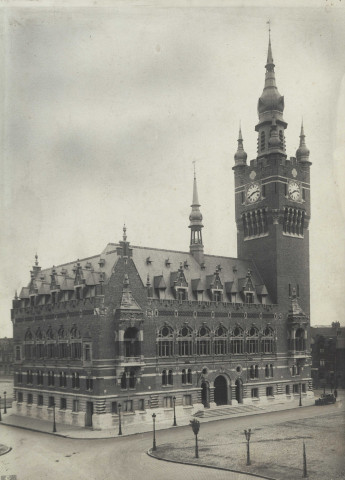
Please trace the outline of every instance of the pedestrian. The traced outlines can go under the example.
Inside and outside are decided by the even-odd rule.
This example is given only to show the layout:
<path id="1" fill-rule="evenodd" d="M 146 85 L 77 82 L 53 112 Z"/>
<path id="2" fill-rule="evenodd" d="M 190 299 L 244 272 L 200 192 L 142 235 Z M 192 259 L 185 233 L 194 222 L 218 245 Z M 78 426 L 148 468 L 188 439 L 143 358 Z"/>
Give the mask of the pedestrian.
<path id="1" fill-rule="evenodd" d="M 337 389 L 334 389 L 334 397 L 337 398 Z"/>

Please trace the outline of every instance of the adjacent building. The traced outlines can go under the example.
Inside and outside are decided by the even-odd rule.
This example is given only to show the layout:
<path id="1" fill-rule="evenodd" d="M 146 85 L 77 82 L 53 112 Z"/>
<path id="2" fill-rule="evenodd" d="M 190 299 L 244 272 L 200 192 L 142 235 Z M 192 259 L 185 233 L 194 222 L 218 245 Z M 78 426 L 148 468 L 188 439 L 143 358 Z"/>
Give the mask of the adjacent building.
<path id="1" fill-rule="evenodd" d="M 313 383 L 315 388 L 328 388 L 330 389 L 345 388 L 345 328 L 340 326 L 340 322 L 335 322 L 330 326 L 317 326 L 311 327 L 311 342 L 312 364 L 312 373 Z"/>
<path id="2" fill-rule="evenodd" d="M 8 376 L 13 374 L 13 339 L 5 337 L 0 339 L 0 376 Z"/>
<path id="3" fill-rule="evenodd" d="M 277 90 L 271 44 L 269 40 L 264 89 L 258 102 L 257 157 L 248 163 L 240 130 L 233 168 L 235 179 L 235 205 L 238 253 L 237 258 L 209 255 L 205 252 L 202 238 L 203 222 L 197 190 L 197 180 L 194 174 L 192 205 L 189 219 L 190 237 L 189 251 L 176 251 L 130 245 L 125 227 L 120 242 L 108 244 L 98 255 L 42 270 L 36 257 L 29 282 L 14 299 L 12 313 L 15 359 L 14 411 L 19 414 L 52 419 L 53 405 L 57 406 L 57 421 L 106 429 L 117 422 L 120 407 L 126 422 L 151 421 L 152 410 L 160 419 L 171 418 L 171 409 L 176 406 L 179 415 L 189 415 L 218 405 L 259 404 L 294 400 L 295 396 L 313 397 L 311 376 L 309 298 L 310 160 L 302 125 L 299 147 L 295 157 L 287 157 L 285 145 L 286 122 L 283 117 L 284 99 Z"/>

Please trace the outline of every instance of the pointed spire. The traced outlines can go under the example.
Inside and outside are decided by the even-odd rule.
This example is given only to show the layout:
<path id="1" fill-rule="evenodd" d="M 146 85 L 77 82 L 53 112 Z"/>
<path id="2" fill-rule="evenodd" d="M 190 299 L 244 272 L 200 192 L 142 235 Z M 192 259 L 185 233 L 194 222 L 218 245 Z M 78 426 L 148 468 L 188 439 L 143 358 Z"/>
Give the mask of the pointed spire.
<path id="1" fill-rule="evenodd" d="M 38 266 L 38 256 L 36 251 L 35 260 L 35 266 Z"/>
<path id="2" fill-rule="evenodd" d="M 267 62 L 265 66 L 266 69 L 264 89 L 258 103 L 258 111 L 259 115 L 265 112 L 274 110 L 278 111 L 282 113 L 284 109 L 284 97 L 280 95 L 276 86 L 275 73 L 274 69 L 275 65 L 273 61 L 272 49 L 271 42 L 271 31 L 269 27 L 269 37 L 267 58 Z"/>
<path id="3" fill-rule="evenodd" d="M 123 230 L 123 241 L 126 242 L 127 238 L 126 232 L 127 228 L 126 230 L 126 226 L 124 223 Z"/>
<path id="4" fill-rule="evenodd" d="M 297 161 L 302 162 L 306 162 L 310 163 L 309 158 L 310 152 L 306 145 L 305 140 L 304 128 L 303 124 L 303 120 L 302 118 L 300 137 L 300 143 L 299 147 L 296 152 L 296 155 Z"/>
<path id="5" fill-rule="evenodd" d="M 198 198 L 197 184 L 196 177 L 195 161 L 193 161 L 194 167 L 194 174 L 193 191 L 193 195 L 192 204 L 191 206 L 199 207 L 200 206 Z"/>
<path id="6" fill-rule="evenodd" d="M 189 217 L 190 223 L 189 227 L 191 230 L 190 251 L 196 260 L 200 263 L 203 261 L 203 255 L 202 232 L 203 225 L 202 222 L 203 218 L 200 209 L 200 205 L 198 197 L 197 184 L 195 166 L 195 160 L 194 163 L 194 172 L 193 189 L 192 210 Z"/>
<path id="7" fill-rule="evenodd" d="M 246 165 L 247 155 L 247 154 L 244 150 L 243 145 L 243 141 L 241 129 L 241 123 L 239 129 L 238 143 L 238 147 L 237 151 L 234 156 L 235 162 L 235 166 Z"/>

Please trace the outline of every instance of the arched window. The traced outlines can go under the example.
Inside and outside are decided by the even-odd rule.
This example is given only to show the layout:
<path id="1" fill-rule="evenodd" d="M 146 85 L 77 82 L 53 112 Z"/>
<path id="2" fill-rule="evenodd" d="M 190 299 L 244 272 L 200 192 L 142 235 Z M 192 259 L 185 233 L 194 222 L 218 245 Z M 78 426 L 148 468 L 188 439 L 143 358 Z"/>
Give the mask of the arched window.
<path id="1" fill-rule="evenodd" d="M 254 379 L 255 377 L 255 369 L 254 365 L 251 365 L 250 368 L 250 372 L 249 370 L 250 375 L 250 379 Z"/>
<path id="2" fill-rule="evenodd" d="M 249 330 L 247 338 L 247 353 L 251 354 L 255 353 L 259 353 L 259 333 L 257 328 L 252 326 Z"/>
<path id="3" fill-rule="evenodd" d="M 257 365 L 255 365 L 255 378 L 259 378 L 259 366 Z"/>
<path id="4" fill-rule="evenodd" d="M 263 332 L 262 343 L 262 352 L 265 354 L 270 354 L 274 352 L 274 335 L 273 331 L 270 327 L 266 327 Z"/>
<path id="5" fill-rule="evenodd" d="M 169 385 L 173 385 L 173 371 L 171 370 L 170 369 L 168 373 L 167 384 Z"/>
<path id="6" fill-rule="evenodd" d="M 222 325 L 217 328 L 215 332 L 214 345 L 214 351 L 215 355 L 223 355 L 227 354 L 227 330 Z"/>
<path id="7" fill-rule="evenodd" d="M 207 326 L 202 326 L 199 330 L 196 339 L 196 354 L 199 355 L 210 355 L 211 351 L 211 344 L 210 331 Z"/>
<path id="8" fill-rule="evenodd" d="M 33 382 L 33 377 L 32 370 L 28 370 L 27 373 L 27 384 L 32 384 Z"/>
<path id="9" fill-rule="evenodd" d="M 158 349 L 158 356 L 161 357 L 168 357 L 173 356 L 173 348 L 174 342 L 173 331 L 171 327 L 169 326 L 163 326 L 159 331 L 157 339 Z"/>
<path id="10" fill-rule="evenodd" d="M 266 132 L 262 131 L 260 137 L 260 150 L 263 151 L 265 150 L 265 133 Z"/>
<path id="11" fill-rule="evenodd" d="M 270 369 L 268 364 L 266 364 L 265 369 L 265 376 L 266 378 L 270 376 Z"/>
<path id="12" fill-rule="evenodd" d="M 188 384 L 192 384 L 192 370 L 193 369 L 189 368 L 187 374 L 187 382 Z"/>
<path id="13" fill-rule="evenodd" d="M 274 369 L 273 364 L 270 364 L 270 376 L 273 377 L 274 375 Z"/>
<path id="14" fill-rule="evenodd" d="M 139 332 L 137 328 L 133 327 L 128 327 L 130 328 L 127 328 L 124 334 L 125 354 L 126 357 L 136 357 L 140 355 L 140 351 Z"/>
<path id="15" fill-rule="evenodd" d="M 243 354 L 244 350 L 244 335 L 243 331 L 239 326 L 235 327 L 232 333 L 231 332 L 230 343 L 231 353 L 234 354 Z"/>
<path id="16" fill-rule="evenodd" d="M 193 354 L 192 343 L 192 331 L 190 327 L 184 325 L 178 333 L 178 339 L 177 337 L 178 345 L 178 350 L 179 356 L 190 356 Z"/>
<path id="17" fill-rule="evenodd" d="M 162 372 L 162 385 L 165 386 L 167 385 L 167 372 L 168 371 L 164 370 Z"/>
<path id="18" fill-rule="evenodd" d="M 181 379 L 182 384 L 186 384 L 187 382 L 186 370 L 184 368 L 182 371 L 182 381 Z"/>
<path id="19" fill-rule="evenodd" d="M 127 379 L 126 372 L 123 372 L 122 376 L 121 377 L 121 389 L 126 389 L 127 387 Z"/>
<path id="20" fill-rule="evenodd" d="M 130 388 L 134 389 L 136 384 L 135 370 L 133 368 L 130 372 L 129 381 L 129 388 Z"/>
<path id="21" fill-rule="evenodd" d="M 66 387 L 67 385 L 67 377 L 65 372 L 60 372 L 60 387 Z"/>
<path id="22" fill-rule="evenodd" d="M 305 332 L 303 328 L 300 328 L 296 330 L 295 337 L 295 350 L 298 351 L 304 351 L 305 349 Z"/>
<path id="23" fill-rule="evenodd" d="M 284 149 L 284 134 L 282 130 L 279 130 L 279 136 L 281 147 L 281 149 Z"/>

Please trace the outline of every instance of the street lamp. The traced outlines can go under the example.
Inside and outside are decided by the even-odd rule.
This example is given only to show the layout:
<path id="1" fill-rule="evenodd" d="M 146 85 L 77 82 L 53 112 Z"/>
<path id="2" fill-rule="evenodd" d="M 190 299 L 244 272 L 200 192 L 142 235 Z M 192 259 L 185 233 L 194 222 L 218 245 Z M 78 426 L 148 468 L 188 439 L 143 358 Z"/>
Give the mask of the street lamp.
<path id="1" fill-rule="evenodd" d="M 56 425 L 55 410 L 56 405 L 55 402 L 52 404 L 53 410 L 53 433 L 56 433 L 57 429 L 56 431 Z"/>
<path id="2" fill-rule="evenodd" d="M 119 423 L 119 428 L 118 435 L 122 435 L 121 417 L 121 405 L 119 402 L 118 407 Z"/>
<path id="3" fill-rule="evenodd" d="M 300 394 L 299 399 L 299 405 L 301 408 L 302 404 L 302 385 L 300 382 L 299 388 L 300 386 L 299 391 Z"/>
<path id="4" fill-rule="evenodd" d="M 251 465 L 250 456 L 250 449 L 249 445 L 251 434 L 251 429 L 247 429 L 249 430 L 244 430 L 245 438 L 246 436 L 247 446 L 247 465 Z"/>
<path id="5" fill-rule="evenodd" d="M 173 403 L 174 419 L 173 426 L 177 426 L 176 419 L 176 413 L 175 406 L 176 398 L 174 395 L 173 399 Z"/>
<path id="6" fill-rule="evenodd" d="M 6 396 L 7 392 L 5 390 L 4 392 L 4 414 L 8 413 L 7 412 L 6 400 Z"/>
<path id="7" fill-rule="evenodd" d="M 153 446 L 152 450 L 155 451 L 157 450 L 156 443 L 155 428 L 155 424 L 156 414 L 154 413 L 152 414 L 153 424 Z"/>
<path id="8" fill-rule="evenodd" d="M 192 419 L 194 420 L 190 420 L 190 425 L 192 428 L 193 432 L 195 436 L 195 458 L 199 458 L 198 443 L 198 436 L 197 438 L 200 428 L 200 422 L 196 419 Z"/>

